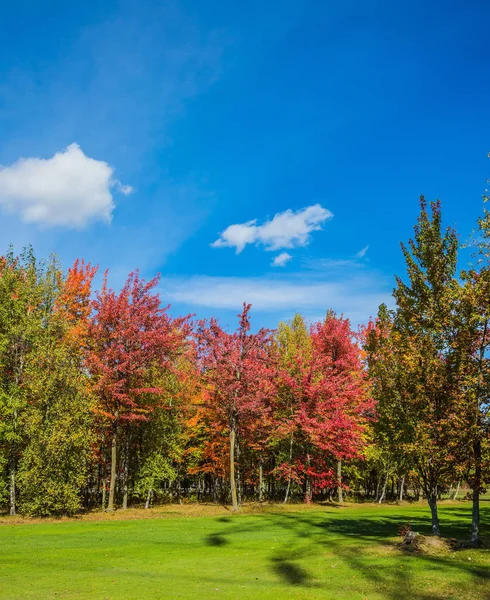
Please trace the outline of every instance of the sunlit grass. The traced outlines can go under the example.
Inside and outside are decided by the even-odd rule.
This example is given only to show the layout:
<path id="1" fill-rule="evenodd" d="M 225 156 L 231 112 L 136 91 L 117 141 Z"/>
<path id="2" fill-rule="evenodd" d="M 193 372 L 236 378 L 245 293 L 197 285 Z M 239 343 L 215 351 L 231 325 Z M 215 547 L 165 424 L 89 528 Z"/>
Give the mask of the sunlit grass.
<path id="1" fill-rule="evenodd" d="M 412 527 L 424 534 L 430 533 L 429 513 L 425 505 L 421 503 L 398 506 L 361 505 L 337 506 L 247 506 L 237 516 L 219 506 L 167 506 L 149 511 L 133 510 L 111 516 L 93 514 L 73 521 L 12 523 L 7 517 L 0 528 L 0 598 L 15 600 L 44 599 L 136 600 L 166 598 L 298 598 L 442 600 L 447 599 L 490 600 L 490 550 L 437 551 L 426 554 L 410 554 L 399 549 L 397 533 L 401 524 L 411 521 Z M 456 502 L 441 505 L 441 521 L 444 536 L 468 539 L 470 524 L 470 507 L 468 503 Z M 490 502 L 483 502 L 483 530 L 490 528 Z"/>

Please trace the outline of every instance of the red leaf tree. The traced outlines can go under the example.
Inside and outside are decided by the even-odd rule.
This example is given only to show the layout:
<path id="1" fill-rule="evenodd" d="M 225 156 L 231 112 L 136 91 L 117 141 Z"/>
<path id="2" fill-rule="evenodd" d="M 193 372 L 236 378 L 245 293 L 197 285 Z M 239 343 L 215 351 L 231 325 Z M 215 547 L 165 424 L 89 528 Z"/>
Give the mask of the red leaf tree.
<path id="1" fill-rule="evenodd" d="M 240 440 L 245 440 L 251 436 L 256 440 L 258 422 L 264 418 L 270 398 L 274 395 L 275 387 L 274 380 L 275 370 L 270 360 L 271 342 L 270 331 L 261 328 L 257 333 L 251 333 L 249 315 L 251 305 L 244 303 L 243 310 L 239 315 L 239 326 L 236 332 L 232 333 L 225 332 L 215 319 L 199 322 L 196 333 L 199 362 L 203 377 L 205 394 L 209 412 L 213 416 L 215 431 L 228 433 L 229 439 L 229 472 L 233 511 L 238 509 L 238 501 L 236 479 L 236 455 L 240 450 Z"/>
<path id="2" fill-rule="evenodd" d="M 99 411 L 108 426 L 111 439 L 111 468 L 108 510 L 113 511 L 114 505 L 118 451 L 118 441 L 122 425 L 145 420 L 152 409 L 152 400 L 162 395 L 165 391 L 154 383 L 162 369 L 172 369 L 175 356 L 182 350 L 187 332 L 187 318 L 174 320 L 167 313 L 168 307 L 162 309 L 159 296 L 154 290 L 159 281 L 157 277 L 148 282 L 141 280 L 137 271 L 131 273 L 119 294 L 108 288 L 106 274 L 101 291 L 97 293 L 93 306 L 94 313 L 89 326 L 90 347 L 87 358 L 87 365 L 90 371 L 95 392 L 99 399 Z"/>
<path id="3" fill-rule="evenodd" d="M 335 484 L 341 487 L 340 470 L 336 474 L 333 468 L 334 463 L 359 456 L 363 441 L 364 424 L 369 407 L 365 397 L 364 378 L 359 348 L 356 343 L 348 321 L 329 312 L 325 320 L 312 326 L 310 332 L 311 346 L 307 357 L 301 355 L 302 348 L 298 346 L 298 355 L 290 357 L 291 367 L 280 372 L 281 387 L 287 389 L 292 400 L 290 413 L 280 427 L 296 440 L 294 453 L 289 464 L 280 465 L 277 470 L 298 483 L 303 483 L 306 501 L 311 502 L 313 488 L 330 487 Z"/>

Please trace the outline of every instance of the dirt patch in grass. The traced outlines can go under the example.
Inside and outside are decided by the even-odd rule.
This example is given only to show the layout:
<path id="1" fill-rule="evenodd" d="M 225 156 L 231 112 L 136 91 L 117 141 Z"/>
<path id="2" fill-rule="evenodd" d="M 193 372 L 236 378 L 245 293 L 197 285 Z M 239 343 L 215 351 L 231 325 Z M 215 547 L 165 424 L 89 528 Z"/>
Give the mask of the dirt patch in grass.
<path id="1" fill-rule="evenodd" d="M 448 539 L 435 536 L 426 536 L 418 534 L 409 544 L 402 542 L 397 545 L 399 549 L 405 552 L 412 553 L 435 556 L 446 556 L 452 552 L 462 549 L 464 546 L 455 539 L 452 538 Z"/>

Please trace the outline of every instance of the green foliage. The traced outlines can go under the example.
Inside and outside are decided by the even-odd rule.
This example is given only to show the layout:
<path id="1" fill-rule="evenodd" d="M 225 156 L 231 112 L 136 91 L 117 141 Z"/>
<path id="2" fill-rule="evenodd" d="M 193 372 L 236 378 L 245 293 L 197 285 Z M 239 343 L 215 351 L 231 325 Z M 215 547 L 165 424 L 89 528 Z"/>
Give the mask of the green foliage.
<path id="1" fill-rule="evenodd" d="M 80 369 L 80 349 L 76 350 L 65 342 L 67 323 L 59 319 L 54 307 L 59 292 L 60 270 L 55 259 L 38 265 L 30 249 L 18 259 L 9 253 L 0 269 L 0 413 L 2 417 L 0 431 L 1 462 L 7 465 L 7 480 L 3 480 L 1 496 L 5 498 L 5 489 L 8 484 L 12 512 L 18 507 L 25 513 L 43 515 L 75 512 L 80 508 L 79 491 L 86 479 L 86 469 L 90 440 L 90 396 L 87 392 L 87 377 Z"/>
<path id="2" fill-rule="evenodd" d="M 28 408 L 28 392 L 25 382 L 26 369 L 33 348 L 42 331 L 42 319 L 44 298 L 42 286 L 43 268 L 36 263 L 32 249 L 28 249 L 19 257 L 15 257 L 11 249 L 6 257 L 0 259 L 0 447 L 1 463 L 7 464 L 10 510 L 14 514 L 16 507 L 15 493 L 16 489 L 15 484 L 19 459 L 25 445 L 25 419 Z"/>
<path id="3" fill-rule="evenodd" d="M 406 260 L 408 281 L 397 278 L 397 287 L 394 291 L 396 310 L 392 312 L 381 306 L 376 325 L 369 334 L 367 344 L 369 375 L 378 407 L 378 420 L 374 427 L 377 441 L 399 463 L 405 463 L 405 468 L 414 466 L 433 511 L 433 532 L 438 533 L 436 504 L 438 496 L 457 476 L 458 444 L 462 390 L 458 357 L 454 347 L 458 308 L 461 289 L 456 277 L 458 242 L 456 234 L 450 227 L 443 233 L 440 202 L 431 202 L 429 215 L 426 202 L 421 197 L 421 209 L 414 236 L 402 250 Z"/>
<path id="4" fill-rule="evenodd" d="M 169 498 L 229 501 L 232 480 L 241 499 L 329 498 L 336 494 L 339 463 L 344 486 L 372 499 L 386 496 L 395 501 L 399 487 L 416 499 L 421 488 L 436 514 L 438 497 L 460 481 L 471 486 L 474 503 L 474 535 L 478 536 L 478 498 L 490 481 L 490 261 L 490 214 L 485 206 L 476 238 L 478 264 L 457 275 L 458 239 L 455 230 L 443 228 L 440 201 L 427 204 L 423 198 L 413 238 L 401 246 L 408 273 L 397 280 L 392 311 L 381 304 L 376 321 L 355 335 L 347 321 L 329 312 L 325 320 L 308 326 L 301 314 L 278 325 L 277 331 L 250 335 L 246 304 L 238 333 L 229 335 L 215 320 L 191 330 L 186 319 L 171 319 L 154 290 L 156 279 L 146 284 L 135 271 L 119 294 L 107 288 L 107 279 L 94 301 L 91 286 L 96 269 L 79 260 L 64 275 L 55 257 L 40 263 L 29 248 L 19 258 L 10 250 L 0 261 L 0 509 L 40 516 L 68 514 L 106 505 L 110 472 L 110 505 Z M 363 337 L 363 355 L 356 342 Z"/>
<path id="5" fill-rule="evenodd" d="M 135 494 L 140 496 L 145 497 L 151 492 L 158 492 L 163 482 L 167 482 L 171 483 L 177 478 L 177 473 L 172 461 L 169 457 L 157 452 L 155 452 L 145 457 L 144 461 L 138 473 L 135 488 Z"/>
<path id="6" fill-rule="evenodd" d="M 50 338 L 47 331 L 29 368 L 28 381 L 31 403 L 25 419 L 26 446 L 19 464 L 19 486 L 20 494 L 19 505 L 22 512 L 33 515 L 72 514 L 81 508 L 80 490 L 86 481 L 93 438 L 90 396 L 87 392 L 87 377 L 77 368 L 76 359 L 59 340 Z"/>

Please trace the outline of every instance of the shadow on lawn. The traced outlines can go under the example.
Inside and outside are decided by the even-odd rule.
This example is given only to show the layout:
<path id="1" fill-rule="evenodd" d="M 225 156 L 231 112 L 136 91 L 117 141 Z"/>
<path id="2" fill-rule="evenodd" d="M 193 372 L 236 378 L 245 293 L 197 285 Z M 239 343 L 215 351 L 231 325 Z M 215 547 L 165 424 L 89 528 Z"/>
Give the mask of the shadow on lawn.
<path id="1" fill-rule="evenodd" d="M 291 585 L 299 585 L 308 586 L 309 576 L 307 571 L 301 567 L 289 561 L 278 558 L 272 558 L 272 566 L 273 570 L 282 580 Z"/>
<path id="2" fill-rule="evenodd" d="M 225 545 L 229 543 L 229 542 L 224 536 L 219 534 L 214 533 L 207 536 L 206 535 L 205 541 L 204 543 L 208 546 L 220 547 Z"/>
<path id="3" fill-rule="evenodd" d="M 327 513 L 323 515 L 306 515 L 274 513 L 262 515 L 260 523 L 247 521 L 234 522 L 226 530 L 207 536 L 205 543 L 212 546 L 220 546 L 232 543 L 232 538 L 247 532 L 262 530 L 269 525 L 275 528 L 280 527 L 294 537 L 270 556 L 270 569 L 285 583 L 292 586 L 322 588 L 327 593 L 329 588 L 296 562 L 309 556 L 317 556 L 323 552 L 332 553 L 351 568 L 355 574 L 353 578 L 359 577 L 370 583 L 376 593 L 387 600 L 444 600 L 468 597 L 468 582 L 455 582 L 449 590 L 424 589 L 417 575 L 417 567 L 423 562 L 424 568 L 440 575 L 460 573 L 471 577 L 473 598 L 490 600 L 490 570 L 476 565 L 471 560 L 468 564 L 451 556 L 441 556 L 402 553 L 395 548 L 392 540 L 397 534 L 399 526 L 407 520 L 406 516 L 393 515 L 378 517 L 374 514 L 369 518 L 339 518 Z M 468 538 L 470 509 L 452 508 L 442 510 L 442 520 L 445 534 L 449 537 Z M 430 523 L 425 515 L 416 515 L 411 521 L 412 528 L 423 534 L 430 534 Z M 379 548 L 386 548 L 386 554 L 378 558 L 376 553 L 370 553 L 370 544 L 374 541 Z M 490 521 L 490 506 L 483 506 L 482 511 L 482 521 L 487 525 Z M 391 559 L 388 564 L 382 562 L 385 557 Z M 447 510 L 447 523 L 443 522 Z"/>

